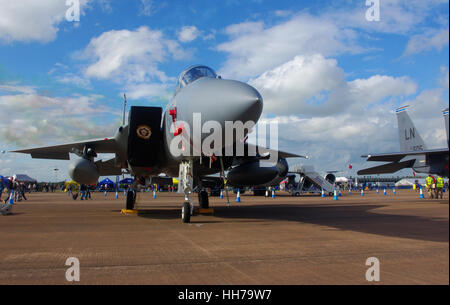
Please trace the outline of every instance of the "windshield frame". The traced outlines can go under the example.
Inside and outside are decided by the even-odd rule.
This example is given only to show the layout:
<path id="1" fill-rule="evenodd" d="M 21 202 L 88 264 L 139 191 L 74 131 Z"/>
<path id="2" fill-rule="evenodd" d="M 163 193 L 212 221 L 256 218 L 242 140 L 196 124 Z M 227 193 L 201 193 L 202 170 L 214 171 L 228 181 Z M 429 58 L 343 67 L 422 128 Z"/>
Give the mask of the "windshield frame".
<path id="1" fill-rule="evenodd" d="M 203 65 L 196 65 L 188 68 L 181 73 L 178 79 L 177 89 L 177 93 L 181 88 L 183 88 L 201 78 L 207 77 L 214 78 L 218 78 L 218 76 L 216 72 L 211 68 L 207 66 Z M 195 71 L 199 74 L 195 77 L 189 76 L 192 78 L 190 79 L 186 78 Z M 206 72 L 207 73 L 202 73 L 202 72 Z"/>

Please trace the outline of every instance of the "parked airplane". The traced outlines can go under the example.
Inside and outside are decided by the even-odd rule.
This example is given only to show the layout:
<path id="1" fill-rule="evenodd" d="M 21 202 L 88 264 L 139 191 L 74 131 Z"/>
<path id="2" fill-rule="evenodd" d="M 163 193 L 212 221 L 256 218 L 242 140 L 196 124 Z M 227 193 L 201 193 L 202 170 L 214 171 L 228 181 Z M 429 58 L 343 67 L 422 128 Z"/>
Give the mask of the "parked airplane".
<path id="1" fill-rule="evenodd" d="M 393 173 L 405 168 L 412 168 L 415 172 L 419 173 L 436 174 L 447 177 L 449 176 L 449 148 L 437 149 L 428 150 L 424 142 L 415 127 L 406 111 L 408 106 L 397 108 L 396 112 L 398 121 L 398 127 L 400 146 L 401 152 L 395 153 L 377 154 L 373 154 L 366 156 L 368 161 L 391 162 L 382 165 L 358 171 L 358 175 L 383 174 L 386 173 Z M 448 112 L 448 108 L 443 111 L 447 136 L 447 143 L 449 146 L 449 125 Z"/>
<path id="2" fill-rule="evenodd" d="M 100 176 L 120 175 L 123 168 L 135 178 L 134 184 L 127 194 L 126 208 L 130 210 L 134 208 L 138 184 L 146 186 L 150 184 L 150 177 L 163 172 L 171 176 L 179 176 L 179 192 L 186 194 L 182 210 L 182 222 L 189 222 L 193 211 L 193 202 L 188 198 L 196 186 L 200 190 L 199 195 L 200 207 L 205 208 L 209 207 L 208 194 L 202 187 L 202 178 L 219 172 L 223 175 L 228 170 L 227 183 L 231 185 L 251 186 L 267 183 L 284 178 L 288 172 L 285 158 L 302 156 L 274 150 L 268 150 L 245 143 L 246 136 L 249 132 L 248 128 L 238 135 L 237 131 L 232 133 L 231 154 L 228 154 L 230 146 L 206 153 L 198 150 L 210 136 L 200 126 L 201 142 L 190 136 L 190 127 L 195 130 L 200 115 L 202 122 L 216 122 L 225 132 L 229 122 L 258 122 L 263 108 L 263 99 L 256 89 L 242 82 L 222 79 L 211 68 L 204 66 L 193 66 L 180 74 L 174 96 L 164 111 L 159 107 L 131 107 L 128 124 L 121 125 L 113 137 L 52 146 L 18 150 L 13 152 L 30 154 L 32 158 L 70 160 L 70 152 L 82 157 L 71 165 L 69 172 L 72 179 L 82 184 L 95 183 Z M 114 153 L 116 157 L 105 162 L 101 160 L 94 161 L 98 153 Z M 275 164 L 267 166 L 261 162 L 276 155 Z M 237 153 L 242 144 L 244 153 Z M 224 138 L 223 134 L 219 135 L 219 140 Z M 182 154 L 187 151 L 192 153 Z M 249 153 L 257 150 L 257 153 Z"/>

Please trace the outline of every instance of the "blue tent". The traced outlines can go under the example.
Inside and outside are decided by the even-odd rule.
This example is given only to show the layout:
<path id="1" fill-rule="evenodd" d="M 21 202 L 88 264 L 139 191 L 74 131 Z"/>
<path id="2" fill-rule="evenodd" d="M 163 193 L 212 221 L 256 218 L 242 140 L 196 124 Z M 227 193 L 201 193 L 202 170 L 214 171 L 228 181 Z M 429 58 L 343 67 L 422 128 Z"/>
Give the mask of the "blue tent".
<path id="1" fill-rule="evenodd" d="M 108 188 L 115 188 L 115 183 L 111 180 L 108 178 L 105 179 L 99 182 L 97 186 L 100 187 L 104 187 L 105 183 L 106 184 Z"/>
<path id="2" fill-rule="evenodd" d="M 119 184 L 132 184 L 134 181 L 134 179 L 130 178 L 126 178 L 124 179 L 120 181 L 119 180 Z"/>

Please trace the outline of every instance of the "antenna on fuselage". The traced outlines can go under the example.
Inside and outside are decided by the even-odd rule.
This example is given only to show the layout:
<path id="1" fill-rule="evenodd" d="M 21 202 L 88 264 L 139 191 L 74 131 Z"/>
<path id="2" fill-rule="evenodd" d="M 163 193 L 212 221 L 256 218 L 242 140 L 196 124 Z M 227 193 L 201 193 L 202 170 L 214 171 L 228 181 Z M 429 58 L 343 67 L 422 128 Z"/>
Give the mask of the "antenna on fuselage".
<path id="1" fill-rule="evenodd" d="M 126 105 L 127 101 L 126 98 L 126 94 L 124 94 L 124 99 L 123 114 L 123 125 L 125 125 L 125 121 L 126 109 Z"/>

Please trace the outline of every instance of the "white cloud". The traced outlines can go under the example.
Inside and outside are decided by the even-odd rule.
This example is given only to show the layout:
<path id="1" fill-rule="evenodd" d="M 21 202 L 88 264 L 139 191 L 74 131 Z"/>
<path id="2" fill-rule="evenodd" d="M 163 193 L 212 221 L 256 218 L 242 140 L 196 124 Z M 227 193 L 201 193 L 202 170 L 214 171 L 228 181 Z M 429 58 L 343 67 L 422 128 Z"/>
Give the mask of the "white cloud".
<path id="1" fill-rule="evenodd" d="M 275 16 L 280 17 L 286 17 L 292 15 L 292 11 L 286 10 L 277 10 L 274 12 Z"/>
<path id="2" fill-rule="evenodd" d="M 117 82 L 136 83 L 147 82 L 157 80 L 164 83 L 172 79 L 159 69 L 158 65 L 165 62 L 170 59 L 180 59 L 189 56 L 179 45 L 176 41 L 164 38 L 162 31 L 152 30 L 145 26 L 143 26 L 134 31 L 125 30 L 115 31 L 116 30 L 106 32 L 97 37 L 92 39 L 84 52 L 83 57 L 87 59 L 93 59 L 93 61 L 84 71 L 84 75 L 89 78 L 106 79 L 113 80 Z"/>
<path id="3" fill-rule="evenodd" d="M 409 96 L 415 93 L 417 89 L 417 85 L 407 77 L 401 77 L 395 78 L 390 76 L 376 75 L 366 79 L 357 79 L 349 82 L 345 81 L 345 73 L 337 64 L 336 59 L 327 59 L 320 54 L 308 56 L 297 56 L 292 60 L 272 70 L 263 73 L 260 77 L 250 80 L 250 84 L 260 91 L 264 99 L 264 112 L 280 115 L 290 114 L 323 116 L 351 111 L 353 113 L 361 113 L 365 108 L 386 98 L 400 96 Z"/>
<path id="4" fill-rule="evenodd" d="M 367 79 L 357 79 L 348 83 L 349 87 L 349 94 L 354 103 L 353 107 L 363 111 L 366 107 L 382 101 L 386 98 L 391 97 L 405 97 L 410 96 L 416 93 L 418 87 L 417 84 L 407 77 L 394 77 L 383 75 L 374 75 Z"/>
<path id="5" fill-rule="evenodd" d="M 230 41 L 221 44 L 216 48 L 220 51 L 228 53 L 228 59 L 220 72 L 227 77 L 236 77 L 242 79 L 249 77 L 254 77 L 268 70 L 287 62 L 297 55 L 310 55 L 319 53 L 326 56 L 349 52 L 353 53 L 360 52 L 363 50 L 354 44 L 355 34 L 352 30 L 340 30 L 332 21 L 305 14 L 300 14 L 286 22 L 267 28 L 260 22 L 250 22 L 228 26 L 225 32 L 230 36 Z"/>
<path id="6" fill-rule="evenodd" d="M 300 162 L 315 165 L 320 171 L 333 170 L 345 170 L 350 162 L 356 170 L 370 166 L 359 156 L 365 153 L 379 153 L 399 150 L 397 127 L 394 109 L 405 104 L 410 104 L 411 117 L 415 116 L 416 126 L 420 129 L 424 139 L 430 147 L 438 147 L 445 144 L 445 135 L 442 128 L 429 128 L 439 120 L 441 112 L 446 103 L 442 95 L 445 89 L 425 90 L 415 97 L 418 87 L 414 81 L 407 77 L 396 77 L 385 75 L 379 75 L 347 81 L 344 72 L 338 65 L 335 59 L 326 58 L 319 54 L 307 56 L 297 56 L 292 60 L 264 73 L 259 77 L 248 82 L 258 89 L 264 98 L 264 113 L 262 121 L 279 121 L 279 145 L 280 149 L 311 156 L 311 160 Z"/>
<path id="7" fill-rule="evenodd" d="M 350 7 L 338 8 L 333 8 L 326 11 L 321 15 L 324 18 L 333 20 L 335 24 L 342 28 L 355 28 L 369 32 L 391 33 L 400 34 L 406 34 L 417 29 L 422 24 L 431 16 L 434 20 L 436 17 L 436 12 L 442 5 L 448 5 L 448 0 L 431 0 L 427 1 L 417 0 L 391 0 L 387 1 L 380 1 L 380 21 L 374 22 L 370 22 L 366 20 L 366 12 L 369 6 L 365 6 L 365 1 L 358 2 Z M 443 16 L 446 11 L 442 11 Z M 448 9 L 447 11 L 447 19 L 448 17 Z"/>
<path id="8" fill-rule="evenodd" d="M 182 42 L 191 42 L 195 40 L 201 34 L 197 27 L 193 26 L 185 26 L 178 32 L 177 37 L 178 35 L 178 40 Z"/>
<path id="9" fill-rule="evenodd" d="M 30 94 L 35 93 L 35 91 L 34 87 L 28 86 L 18 86 L 14 84 L 0 84 L 0 94 L 2 91 L 7 92 L 19 93 Z"/>
<path id="10" fill-rule="evenodd" d="M 150 16 L 154 13 L 155 8 L 154 1 L 152 0 L 139 0 L 141 1 L 140 12 L 141 15 Z"/>
<path id="11" fill-rule="evenodd" d="M 52 97 L 42 96 L 34 93 L 26 94 L 6 95 L 0 96 L 0 106 L 3 110 L 0 113 L 0 141 L 5 145 L 23 147 L 34 145 L 38 145 L 63 142 L 107 136 L 111 136 L 114 132 L 115 123 L 105 123 L 107 117 L 112 115 L 119 117 L 121 112 L 112 109 L 99 103 L 100 96 L 95 95 L 87 96 L 61 97 Z"/>
<path id="12" fill-rule="evenodd" d="M 97 0 L 103 12 L 104 12 L 109 14 L 113 12 L 113 9 L 111 5 L 111 0 Z"/>
<path id="13" fill-rule="evenodd" d="M 448 90 L 449 88 L 449 68 L 444 66 L 443 65 L 440 69 L 441 71 L 441 75 L 438 81 L 440 85 L 444 88 Z"/>
<path id="14" fill-rule="evenodd" d="M 18 1 L 0 0 L 0 39 L 7 42 L 16 41 L 23 41 L 27 42 L 31 41 L 48 42 L 55 39 L 59 30 L 58 26 L 65 21 L 65 13 L 69 7 L 65 5 L 65 0 L 22 0 Z M 80 10 L 83 10 L 89 0 L 82 0 L 80 3 Z"/>
<path id="15" fill-rule="evenodd" d="M 131 85 L 126 88 L 127 96 L 128 98 L 137 100 L 142 98 L 147 99 L 157 98 L 163 100 L 169 100 L 173 93 L 170 90 L 170 86 L 167 84 L 163 84 L 159 83 L 157 84 L 143 84 Z"/>
<path id="16" fill-rule="evenodd" d="M 435 29 L 427 31 L 426 33 L 412 36 L 408 42 L 407 46 L 404 53 L 406 55 L 411 55 L 435 49 L 440 52 L 445 46 L 448 46 L 449 42 L 449 28 L 443 28 L 445 29 L 435 30 Z"/>
<path id="17" fill-rule="evenodd" d="M 381 1 L 381 20 L 377 22 L 370 22 L 366 20 L 366 12 L 368 8 L 363 1 L 356 3 L 345 4 L 337 8 L 333 5 L 316 15 L 303 11 L 287 20 L 272 26 L 268 26 L 262 22 L 247 22 L 230 25 L 225 29 L 225 33 L 229 36 L 229 40 L 217 46 L 217 50 L 226 53 L 227 59 L 220 72 L 226 77 L 233 77 L 245 80 L 257 76 L 286 62 L 299 55 L 304 56 L 315 54 L 321 54 L 325 56 L 332 56 L 344 54 L 353 54 L 368 51 L 362 46 L 366 40 L 378 39 L 372 33 L 383 33 L 408 35 L 422 29 L 425 23 L 431 18 L 445 28 L 431 37 L 418 35 L 410 41 L 409 52 L 415 52 L 435 48 L 439 49 L 448 44 L 448 11 L 439 11 L 449 2 L 445 0 L 433 0 L 429 1 L 413 0 L 409 1 L 397 0 Z M 447 20 L 445 26 L 440 20 Z"/>
<path id="18" fill-rule="evenodd" d="M 67 85 L 72 85 L 85 89 L 91 89 L 90 81 L 89 80 L 78 75 L 76 75 L 72 73 L 68 73 L 61 76 L 56 76 L 56 81 Z"/>

